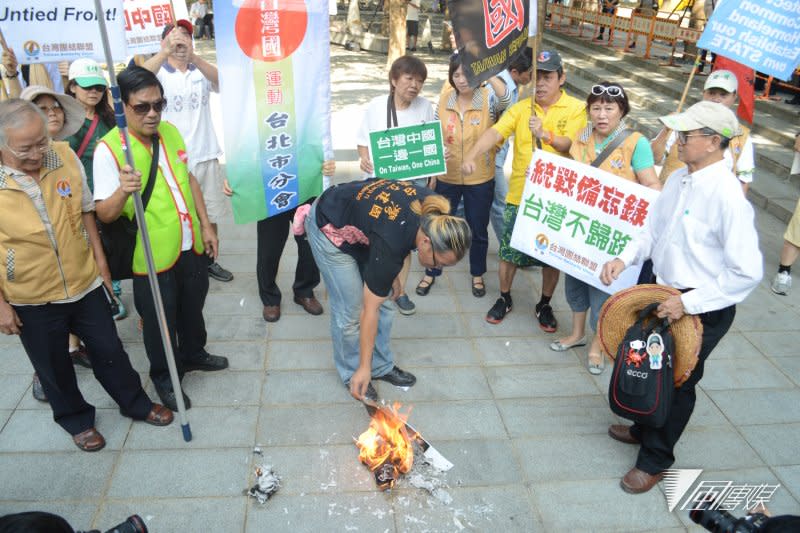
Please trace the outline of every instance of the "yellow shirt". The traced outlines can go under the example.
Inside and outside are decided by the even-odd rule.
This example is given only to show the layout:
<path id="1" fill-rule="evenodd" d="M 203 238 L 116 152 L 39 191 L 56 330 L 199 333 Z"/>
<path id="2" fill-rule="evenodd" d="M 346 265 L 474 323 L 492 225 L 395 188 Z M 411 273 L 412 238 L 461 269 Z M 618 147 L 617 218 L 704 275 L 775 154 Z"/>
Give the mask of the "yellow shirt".
<path id="1" fill-rule="evenodd" d="M 530 97 L 520 101 L 504 112 L 500 119 L 493 127 L 504 139 L 508 139 L 511 135 L 515 135 L 512 173 L 509 179 L 509 190 L 505 202 L 515 205 L 520 205 L 523 190 L 526 171 L 532 158 L 532 136 L 529 125 L 531 114 Z M 562 90 L 560 98 L 544 113 L 539 104 L 535 104 L 536 116 L 543 117 L 543 127 L 545 131 L 553 131 L 556 136 L 565 136 L 571 139 L 587 125 L 587 117 L 585 109 L 585 102 L 568 95 Z M 566 157 L 570 157 L 568 152 L 559 152 L 546 143 L 542 143 L 543 149 Z"/>

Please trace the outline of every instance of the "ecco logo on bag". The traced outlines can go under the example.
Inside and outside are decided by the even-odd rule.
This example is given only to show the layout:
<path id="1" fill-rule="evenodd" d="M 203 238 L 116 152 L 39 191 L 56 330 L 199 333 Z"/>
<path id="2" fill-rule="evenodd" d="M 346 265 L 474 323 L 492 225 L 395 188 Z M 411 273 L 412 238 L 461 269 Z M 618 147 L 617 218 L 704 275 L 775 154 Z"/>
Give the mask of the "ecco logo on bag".
<path id="1" fill-rule="evenodd" d="M 645 379 L 647 378 L 649 373 L 647 372 L 640 371 L 638 370 L 628 369 L 626 372 L 627 375 L 634 377 Z"/>

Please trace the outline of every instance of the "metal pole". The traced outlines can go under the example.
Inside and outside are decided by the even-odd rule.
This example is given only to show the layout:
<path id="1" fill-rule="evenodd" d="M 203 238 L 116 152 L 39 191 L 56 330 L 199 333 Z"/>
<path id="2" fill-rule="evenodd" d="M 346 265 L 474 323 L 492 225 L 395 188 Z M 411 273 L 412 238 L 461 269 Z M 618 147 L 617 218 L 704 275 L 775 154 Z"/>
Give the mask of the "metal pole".
<path id="1" fill-rule="evenodd" d="M 152 253 L 152 249 L 146 225 L 143 205 L 140 192 L 136 191 L 133 195 L 135 214 L 147 264 L 147 273 L 171 380 L 177 403 L 179 421 L 181 425 L 184 440 L 188 443 L 192 438 L 191 430 L 187 417 L 181 386 L 167 324 Z M 108 38 L 103 9 L 100 0 L 94 0 L 96 15 L 98 19 L 103 47 L 110 79 L 110 89 L 113 97 L 115 117 L 122 139 L 122 146 L 127 164 L 135 170 L 133 156 L 129 149 L 130 143 L 120 90 L 118 85 Z"/>

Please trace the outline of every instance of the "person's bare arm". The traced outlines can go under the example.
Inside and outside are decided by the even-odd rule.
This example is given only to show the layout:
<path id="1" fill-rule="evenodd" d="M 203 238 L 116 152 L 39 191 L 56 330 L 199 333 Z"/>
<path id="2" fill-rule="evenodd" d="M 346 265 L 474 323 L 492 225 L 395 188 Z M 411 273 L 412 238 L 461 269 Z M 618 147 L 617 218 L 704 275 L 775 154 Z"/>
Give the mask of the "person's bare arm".
<path id="1" fill-rule="evenodd" d="M 360 316 L 359 357 L 359 366 L 351 378 L 350 383 L 351 395 L 359 400 L 364 397 L 371 378 L 372 355 L 377 334 L 380 307 L 386 298 L 375 294 L 364 284 L 362 308 Z"/>
<path id="2" fill-rule="evenodd" d="M 215 231 L 208 218 L 206 206 L 200 185 L 194 176 L 190 172 L 189 177 L 189 181 L 194 201 L 198 219 L 200 223 L 202 236 L 206 250 L 206 254 L 216 261 L 218 254 L 218 239 Z"/>
<path id="3" fill-rule="evenodd" d="M 656 164 L 660 164 L 663 160 L 666 149 L 666 144 L 671 132 L 671 130 L 665 127 L 660 130 L 658 134 L 651 142 L 651 147 Z"/>
<path id="4" fill-rule="evenodd" d="M 367 173 L 372 174 L 374 170 L 369 154 L 369 150 L 367 146 L 359 145 L 358 144 L 357 149 L 359 155 L 360 163 L 360 168 L 363 172 Z"/>
<path id="5" fill-rule="evenodd" d="M 219 87 L 219 79 L 217 66 L 213 65 L 198 55 L 195 54 L 193 47 L 192 49 L 190 62 L 194 64 L 203 75 L 213 86 L 216 91 Z"/>
<path id="6" fill-rule="evenodd" d="M 655 190 L 661 190 L 663 186 L 655 172 L 655 167 L 650 167 L 635 172 L 637 179 L 640 184 Z"/>
<path id="7" fill-rule="evenodd" d="M 133 170 L 129 165 L 125 165 L 120 171 L 119 179 L 121 184 L 112 195 L 105 199 L 95 201 L 95 207 L 97 216 L 103 223 L 111 223 L 118 219 L 129 196 L 137 191 L 141 191 L 141 172 Z"/>
<path id="8" fill-rule="evenodd" d="M 470 175 L 475 169 L 475 158 L 486 153 L 490 149 L 494 146 L 504 141 L 504 137 L 497 131 L 493 128 L 489 128 L 480 136 L 478 140 L 465 156 L 462 165 L 462 170 L 465 175 Z"/>

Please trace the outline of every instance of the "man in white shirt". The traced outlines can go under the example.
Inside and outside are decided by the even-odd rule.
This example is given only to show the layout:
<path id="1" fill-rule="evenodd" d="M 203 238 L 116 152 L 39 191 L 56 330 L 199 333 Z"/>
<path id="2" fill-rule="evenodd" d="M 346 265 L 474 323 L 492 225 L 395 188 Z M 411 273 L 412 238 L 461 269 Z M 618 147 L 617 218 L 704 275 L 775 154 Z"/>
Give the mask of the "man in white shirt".
<path id="1" fill-rule="evenodd" d="M 687 166 L 672 174 L 651 210 L 643 232 L 637 240 L 631 242 L 618 257 L 604 265 L 600 278 L 607 286 L 628 266 L 652 259 L 655 282 L 679 289 L 683 294 L 668 298 L 658 308 L 658 315 L 675 321 L 685 314 L 698 315 L 703 325 L 703 336 L 698 362 L 689 379 L 676 390 L 668 421 L 661 429 L 636 424 L 632 426 L 616 425 L 609 426 L 609 436 L 622 442 L 641 445 L 636 464 L 621 480 L 621 487 L 628 493 L 642 493 L 651 489 L 674 462 L 673 449 L 690 418 L 695 404 L 695 386 L 702 377 L 705 360 L 730 327 L 735 315 L 735 305 L 745 299 L 762 278 L 763 268 L 752 207 L 741 192 L 741 185 L 724 161 L 724 152 L 730 139 L 739 133 L 739 124 L 733 112 L 721 103 L 702 101 L 689 108 L 685 113 L 660 118 L 662 122 L 677 133 L 679 157 Z"/>
<path id="2" fill-rule="evenodd" d="M 206 38 L 206 34 L 210 39 L 210 28 L 207 30 L 205 23 L 205 18 L 209 11 L 209 9 L 206 0 L 198 0 L 191 6 L 189 15 L 194 22 L 197 32 L 195 37 L 199 39 Z M 192 34 L 190 29 L 190 31 L 190 37 Z"/>
<path id="3" fill-rule="evenodd" d="M 420 0 L 407 0 L 407 6 L 406 21 L 408 45 L 407 48 L 410 51 L 416 51 L 416 47 L 419 30 L 419 22 Z"/>
<path id="4" fill-rule="evenodd" d="M 155 73 L 164 88 L 164 94 L 167 101 L 162 117 L 177 127 L 186 144 L 189 160 L 189 169 L 200 184 L 205 200 L 209 218 L 218 235 L 218 224 L 228 213 L 228 201 L 222 192 L 224 175 L 218 160 L 222 153 L 213 126 L 209 104 L 211 92 L 219 92 L 218 68 L 194 53 L 192 41 L 192 25 L 187 19 L 177 20 L 176 26 L 166 25 L 162 33 L 162 46 L 160 51 L 144 63 L 144 67 Z M 233 274 L 214 261 L 208 266 L 209 275 L 216 280 L 226 282 L 233 280 Z"/>

